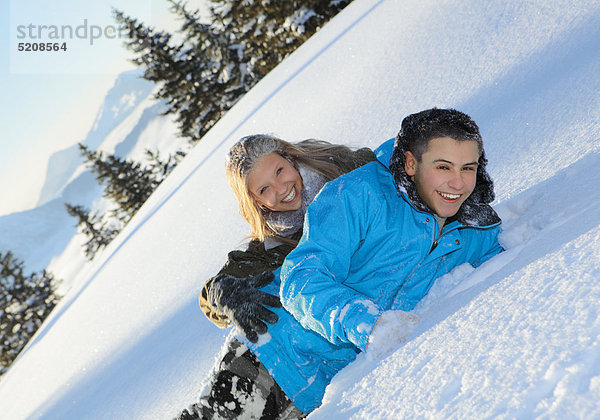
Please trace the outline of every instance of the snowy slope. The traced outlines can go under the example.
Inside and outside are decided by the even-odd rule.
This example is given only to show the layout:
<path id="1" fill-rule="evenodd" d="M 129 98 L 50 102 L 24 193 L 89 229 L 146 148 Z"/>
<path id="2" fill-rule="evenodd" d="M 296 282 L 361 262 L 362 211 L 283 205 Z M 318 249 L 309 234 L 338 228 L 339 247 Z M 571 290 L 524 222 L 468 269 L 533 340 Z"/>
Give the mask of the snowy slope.
<path id="1" fill-rule="evenodd" d="M 76 220 L 67 214 L 64 203 L 78 204 L 102 214 L 107 204 L 101 197 L 102 191 L 90 170 L 86 168 L 77 144 L 52 154 L 48 164 L 46 179 L 36 207 L 30 210 L 0 216 L 0 251 L 10 250 L 20 259 L 24 260 L 27 271 L 39 271 L 47 267 L 59 278 L 71 279 L 73 273 L 80 269 L 86 259 L 80 251 L 83 237 L 76 236 Z M 153 99 L 152 94 L 155 85 L 141 78 L 139 70 L 125 72 L 118 76 L 113 87 L 108 91 L 94 123 L 87 136 L 81 142 L 92 150 L 99 150 L 140 161 L 145 159 L 145 149 L 160 149 L 164 157 L 182 146 L 182 140 L 177 138 L 175 126 L 171 118 L 157 118 L 162 106 Z M 56 258 L 65 252 L 69 256 L 58 263 Z"/>
<path id="2" fill-rule="evenodd" d="M 391 1 L 357 0 L 247 94 L 185 159 L 102 256 L 75 277 L 74 286 L 0 384 L 0 418 L 91 419 L 168 419 L 196 398 L 228 332 L 213 327 L 197 309 L 196 296 L 205 279 L 221 266 L 227 251 L 239 245 L 247 231 L 224 177 L 223 162 L 228 147 L 242 135 L 270 131 L 293 141 L 308 137 L 374 147 L 396 134 L 403 116 L 430 106 L 455 107 L 472 115 L 482 128 L 491 172 L 497 187 L 497 208 L 506 223 L 502 240 L 508 250 L 475 270 L 463 265 L 439 280 L 417 310 L 424 319 L 413 339 L 381 360 L 363 355 L 333 380 L 322 406 L 310 418 L 596 418 L 600 417 L 600 254 L 600 195 L 595 185 L 600 175 L 600 48 L 600 2 L 583 1 L 511 2 L 498 1 Z"/>
<path id="3" fill-rule="evenodd" d="M 141 72 L 137 70 L 125 72 L 117 77 L 114 85 L 108 92 L 99 110 L 94 123 L 86 137 L 81 142 L 92 150 L 97 150 L 105 141 L 107 136 L 120 124 L 125 120 L 136 120 L 140 118 L 131 118 L 135 110 L 140 108 L 140 103 L 149 97 L 154 88 L 153 84 L 141 78 Z M 38 206 L 58 196 L 68 183 L 69 180 L 82 164 L 82 158 L 76 144 L 66 149 L 53 153 L 48 163 L 46 179 L 38 200 Z M 126 156 L 129 150 L 124 150 L 118 156 Z"/>

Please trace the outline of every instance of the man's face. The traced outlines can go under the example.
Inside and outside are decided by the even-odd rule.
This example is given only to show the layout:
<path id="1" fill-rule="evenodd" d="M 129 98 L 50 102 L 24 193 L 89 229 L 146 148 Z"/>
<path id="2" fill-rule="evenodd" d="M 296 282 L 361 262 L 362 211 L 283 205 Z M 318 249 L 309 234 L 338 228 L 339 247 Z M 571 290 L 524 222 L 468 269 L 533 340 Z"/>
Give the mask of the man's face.
<path id="1" fill-rule="evenodd" d="M 458 141 L 448 137 L 439 137 L 429 141 L 427 150 L 423 155 L 419 163 L 411 152 L 405 152 L 406 158 L 405 170 L 415 183 L 418 193 L 423 201 L 433 210 L 441 225 L 445 224 L 445 219 L 455 215 L 462 204 L 474 190 L 479 157 L 478 145 L 476 141 Z"/>

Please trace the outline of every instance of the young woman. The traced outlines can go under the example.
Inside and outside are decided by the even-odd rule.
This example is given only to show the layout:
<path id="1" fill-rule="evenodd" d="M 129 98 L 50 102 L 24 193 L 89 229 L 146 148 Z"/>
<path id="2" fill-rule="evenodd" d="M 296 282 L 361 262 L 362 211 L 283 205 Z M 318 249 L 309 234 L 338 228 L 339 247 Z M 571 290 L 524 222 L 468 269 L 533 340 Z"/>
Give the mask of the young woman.
<path id="1" fill-rule="evenodd" d="M 266 323 L 275 324 L 279 316 L 265 307 L 280 308 L 279 297 L 259 290 L 274 278 L 270 272 L 282 265 L 286 255 L 296 246 L 301 234 L 306 209 L 325 183 L 376 159 L 374 154 L 368 147 L 354 151 L 344 146 L 316 140 L 307 140 L 294 144 L 269 135 L 252 135 L 241 139 L 230 150 L 226 168 L 228 180 L 238 200 L 240 213 L 251 227 L 251 241 L 245 251 L 236 250 L 229 253 L 227 262 L 217 275 L 207 281 L 199 297 L 199 303 L 202 310 L 213 323 L 222 328 L 235 324 L 243 331 L 247 339 L 254 343 L 267 331 Z M 179 419 L 218 418 L 294 419 L 304 417 L 305 413 L 295 407 L 250 349 L 239 340 L 233 339 L 227 345 L 227 351 L 213 377 L 210 386 L 198 403 L 181 413 Z"/>

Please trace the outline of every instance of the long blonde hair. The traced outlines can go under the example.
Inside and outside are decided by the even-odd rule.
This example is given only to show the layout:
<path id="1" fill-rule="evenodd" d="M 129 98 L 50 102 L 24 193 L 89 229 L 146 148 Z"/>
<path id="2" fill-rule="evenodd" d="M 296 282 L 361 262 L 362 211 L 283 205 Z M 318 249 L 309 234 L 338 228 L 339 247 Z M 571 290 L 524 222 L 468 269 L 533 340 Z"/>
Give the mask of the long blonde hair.
<path id="1" fill-rule="evenodd" d="M 270 135 L 259 134 L 244 137 L 231 147 L 226 165 L 226 172 L 229 183 L 238 201 L 240 214 L 249 224 L 251 228 L 250 238 L 263 241 L 267 237 L 274 237 L 281 241 L 288 243 L 295 242 L 280 236 L 269 226 L 265 218 L 265 211 L 250 194 L 247 183 L 247 177 L 258 160 L 264 156 L 272 153 L 276 153 L 288 160 L 298 169 L 298 163 L 303 165 L 325 177 L 328 182 L 344 173 L 338 165 L 339 157 L 349 156 L 353 153 L 351 149 L 342 145 L 335 145 L 325 141 L 310 139 L 293 144 Z"/>

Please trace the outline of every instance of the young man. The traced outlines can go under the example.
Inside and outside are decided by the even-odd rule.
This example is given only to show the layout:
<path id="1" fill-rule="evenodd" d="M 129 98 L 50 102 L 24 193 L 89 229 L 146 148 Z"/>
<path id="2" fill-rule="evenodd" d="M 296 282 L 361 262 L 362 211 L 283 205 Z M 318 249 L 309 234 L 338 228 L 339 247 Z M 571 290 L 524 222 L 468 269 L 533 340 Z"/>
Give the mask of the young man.
<path id="1" fill-rule="evenodd" d="M 405 117 L 396 140 L 389 169 L 377 162 L 368 164 L 327 184 L 309 207 L 306 215 L 303 236 L 299 244 L 287 257 L 282 267 L 280 295 L 284 306 L 305 328 L 318 334 L 337 346 L 349 345 L 362 352 L 366 349 L 376 325 L 395 317 L 386 311 L 410 311 L 427 294 L 435 279 L 466 262 L 476 266 L 502 251 L 497 239 L 500 228 L 500 219 L 489 204 L 494 199 L 493 184 L 486 170 L 486 160 L 479 128 L 469 116 L 453 109 L 430 109 Z M 331 369 L 331 354 L 320 353 L 317 345 L 313 351 L 314 366 L 305 366 L 305 377 L 318 382 L 323 370 Z M 268 369 L 269 359 L 259 356 Z M 406 319 L 402 312 L 395 312 L 399 319 Z M 277 382 L 278 374 L 275 368 L 272 373 Z M 313 391 L 322 395 L 324 387 Z"/>

